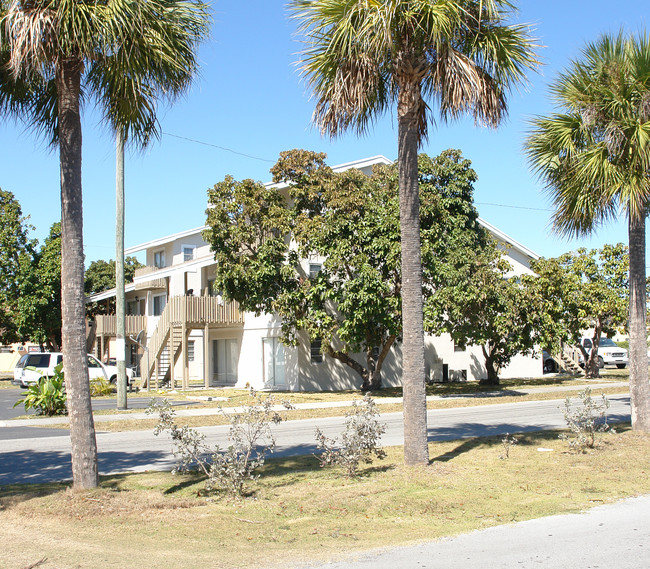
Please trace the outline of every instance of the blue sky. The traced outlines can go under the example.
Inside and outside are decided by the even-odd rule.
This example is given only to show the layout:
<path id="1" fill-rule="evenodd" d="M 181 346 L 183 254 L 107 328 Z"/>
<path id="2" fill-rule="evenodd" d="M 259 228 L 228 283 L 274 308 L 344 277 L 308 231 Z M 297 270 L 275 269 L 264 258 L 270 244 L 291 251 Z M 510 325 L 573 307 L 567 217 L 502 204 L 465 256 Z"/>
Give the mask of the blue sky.
<path id="1" fill-rule="evenodd" d="M 200 50 L 201 74 L 188 94 L 172 106 L 160 106 L 159 115 L 163 136 L 144 151 L 126 154 L 126 247 L 205 224 L 206 190 L 229 174 L 238 179 L 270 180 L 269 169 L 283 150 L 302 148 L 328 153 L 328 163 L 333 165 L 380 154 L 394 160 L 397 155 L 397 125 L 392 114 L 379 119 L 364 138 L 349 134 L 334 140 L 323 138 L 310 122 L 314 103 L 294 66 L 300 46 L 282 0 L 215 0 L 212 4 L 214 22 L 210 39 Z M 615 3 L 598 0 L 522 0 L 516 21 L 532 24 L 543 48 L 539 51 L 544 66 L 529 78 L 529 85 L 510 97 L 510 118 L 497 130 L 476 129 L 470 119 L 434 126 L 422 151 L 434 156 L 446 148 L 459 148 L 480 176 L 475 186 L 475 201 L 481 217 L 542 256 L 555 256 L 579 246 L 598 247 L 605 243 L 627 242 L 626 220 L 607 225 L 588 240 L 564 240 L 550 234 L 550 204 L 524 160 L 522 146 L 529 118 L 552 111 L 547 88 L 559 71 L 580 54 L 581 48 L 604 32 L 639 31 L 648 27 L 647 1 L 623 0 Z M 59 156 L 33 133 L 7 120 L 0 123 L 0 188 L 13 192 L 36 228 L 32 235 L 42 240 L 60 216 Z M 98 121 L 98 117 L 89 106 L 84 114 L 83 181 L 86 262 L 115 257 L 115 150 L 110 133 Z"/>

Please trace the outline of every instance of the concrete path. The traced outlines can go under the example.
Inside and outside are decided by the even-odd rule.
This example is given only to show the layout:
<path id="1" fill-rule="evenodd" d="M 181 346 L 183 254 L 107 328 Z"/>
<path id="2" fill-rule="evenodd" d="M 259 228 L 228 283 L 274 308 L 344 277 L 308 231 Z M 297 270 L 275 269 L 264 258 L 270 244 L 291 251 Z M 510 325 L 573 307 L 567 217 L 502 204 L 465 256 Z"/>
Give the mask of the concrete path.
<path id="1" fill-rule="evenodd" d="M 426 401 L 493 398 L 540 393 L 563 393 L 584 389 L 584 385 L 570 386 L 553 386 L 534 388 L 510 389 L 490 392 L 460 395 L 428 396 Z M 64 425 L 68 423 L 67 417 L 19 419 L 5 421 L 0 420 L 0 429 L 4 427 L 20 427 L 46 425 Z M 217 407 L 203 408 L 176 409 L 176 416 L 181 417 L 218 415 L 223 412 L 232 413 L 242 412 L 242 407 L 224 407 L 223 411 Z M 138 412 L 134 413 L 130 411 L 121 412 L 117 411 L 113 413 L 93 416 L 95 423 L 152 418 L 144 412 Z M 344 401 L 322 402 L 295 404 L 296 409 L 338 408 L 351 406 L 352 400 Z M 599 382 L 588 385 L 595 393 L 599 389 L 617 387 L 628 387 L 628 382 Z M 402 397 L 387 398 L 380 397 L 373 399 L 377 405 L 402 404 Z M 147 401 L 142 392 L 137 399 L 139 408 L 148 406 L 142 401 Z M 275 408 L 281 412 L 285 408 L 278 404 Z M 115 405 L 110 401 L 105 401 L 104 409 L 108 408 L 108 403 Z M 201 398 L 197 396 L 197 402 L 202 402 Z M 0 440 L 3 434 L 0 430 Z"/>
<path id="2" fill-rule="evenodd" d="M 367 552 L 322 565 L 312 564 L 301 566 L 304 569 L 525 569 L 647 569 L 650 565 L 650 495 L 624 500 L 614 504 L 596 507 L 580 514 L 559 515 L 506 525 L 416 545 Z"/>

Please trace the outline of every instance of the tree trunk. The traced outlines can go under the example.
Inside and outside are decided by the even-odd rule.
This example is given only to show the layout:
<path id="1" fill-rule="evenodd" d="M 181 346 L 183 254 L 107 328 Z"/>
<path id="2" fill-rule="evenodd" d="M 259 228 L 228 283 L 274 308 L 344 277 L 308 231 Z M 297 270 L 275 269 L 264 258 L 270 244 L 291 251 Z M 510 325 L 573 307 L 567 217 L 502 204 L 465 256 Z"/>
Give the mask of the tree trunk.
<path id="1" fill-rule="evenodd" d="M 499 375 L 498 377 L 499 369 L 496 364 L 495 359 L 490 349 L 486 349 L 486 347 L 482 345 L 483 356 L 484 354 L 487 375 L 487 379 L 479 381 L 485 385 L 499 385 Z"/>
<path id="2" fill-rule="evenodd" d="M 600 339 L 602 332 L 602 325 L 597 325 L 594 330 L 594 334 L 592 338 L 592 348 L 588 355 L 585 349 L 582 349 L 585 360 L 585 378 L 590 379 L 599 378 L 600 376 L 598 361 L 598 351 Z"/>
<path id="3" fill-rule="evenodd" d="M 124 263 L 124 149 L 125 143 L 123 133 L 118 131 L 116 138 L 116 260 L 115 264 L 116 302 L 116 340 L 117 388 L 117 409 L 127 409 L 127 384 L 125 354 L 125 286 Z"/>
<path id="4" fill-rule="evenodd" d="M 59 143 L 60 155 L 62 220 L 61 255 L 62 323 L 62 348 L 70 427 L 73 482 L 75 488 L 92 488 L 98 486 L 97 450 L 90 394 L 85 329 L 83 225 L 81 165 L 82 139 L 79 102 L 82 62 L 75 57 L 58 61 L 56 68 L 56 82 L 58 97 Z"/>
<path id="5" fill-rule="evenodd" d="M 398 152 L 402 279 L 403 365 L 404 460 L 406 465 L 420 465 L 429 463 L 427 432 L 423 313 L 422 273 L 419 211 L 420 207 L 417 151 L 419 146 L 418 111 L 421 100 L 420 86 L 418 82 L 403 80 L 399 84 L 398 107 Z"/>
<path id="6" fill-rule="evenodd" d="M 650 433 L 650 384 L 648 378 L 648 368 L 646 330 L 646 308 L 645 235 L 645 218 L 635 219 L 630 215 L 629 222 L 629 283 L 630 289 L 629 322 L 629 349 L 629 374 L 632 429 Z"/>

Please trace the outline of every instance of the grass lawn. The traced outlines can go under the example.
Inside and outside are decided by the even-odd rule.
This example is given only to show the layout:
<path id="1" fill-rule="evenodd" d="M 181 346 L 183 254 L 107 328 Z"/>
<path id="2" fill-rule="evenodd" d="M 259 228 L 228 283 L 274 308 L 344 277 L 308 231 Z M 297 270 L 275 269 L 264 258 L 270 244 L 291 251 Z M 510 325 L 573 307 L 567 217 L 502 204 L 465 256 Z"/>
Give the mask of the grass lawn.
<path id="1" fill-rule="evenodd" d="M 622 424 L 617 434 L 603 436 L 600 448 L 586 454 L 571 454 L 553 432 L 522 434 L 507 459 L 500 458 L 504 450 L 500 437 L 431 443 L 431 466 L 407 470 L 402 464 L 402 448 L 390 448 L 386 459 L 361 470 L 360 479 L 345 479 L 338 469 L 321 469 L 313 456 L 268 461 L 259 480 L 250 483 L 250 494 L 242 499 L 202 494 L 200 478 L 159 472 L 103 477 L 100 490 L 77 493 L 60 484 L 0 487 L 0 526 L 3 534 L 0 567 L 23 569 L 42 561 L 39 569 L 171 567 L 175 569 L 281 567 L 294 567 L 303 562 L 333 559 L 350 552 L 385 546 L 412 543 L 541 516 L 579 511 L 591 506 L 650 492 L 650 436 L 633 433 Z"/>

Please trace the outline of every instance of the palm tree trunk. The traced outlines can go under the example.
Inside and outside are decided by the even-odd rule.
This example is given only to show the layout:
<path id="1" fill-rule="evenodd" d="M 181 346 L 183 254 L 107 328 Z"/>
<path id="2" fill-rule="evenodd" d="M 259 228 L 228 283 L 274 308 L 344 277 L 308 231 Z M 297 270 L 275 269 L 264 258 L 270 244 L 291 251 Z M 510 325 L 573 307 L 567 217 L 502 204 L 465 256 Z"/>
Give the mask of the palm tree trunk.
<path id="1" fill-rule="evenodd" d="M 630 355 L 629 359 L 630 371 L 630 394 L 632 429 L 650 433 L 650 384 L 648 378 L 648 365 L 646 335 L 646 290 L 645 253 L 645 218 L 634 219 L 630 214 L 628 227 L 629 237 L 629 279 L 630 287 L 629 328 L 630 336 L 629 341 Z"/>
<path id="2" fill-rule="evenodd" d="M 70 428 L 73 483 L 75 488 L 92 488 L 98 486 L 97 450 L 90 396 L 86 349 L 84 282 L 83 221 L 81 170 L 82 138 L 79 103 L 82 62 L 75 57 L 58 61 L 56 68 L 56 81 L 58 97 L 59 143 L 60 155 L 62 222 L 61 255 L 62 318 L 62 346 Z"/>
<path id="3" fill-rule="evenodd" d="M 399 153 L 398 157 L 399 177 L 402 279 L 403 367 L 404 459 L 406 465 L 429 464 L 427 432 L 423 315 L 422 274 L 419 208 L 418 161 L 417 153 L 419 142 L 417 103 L 421 98 L 419 84 L 405 81 L 400 85 L 398 103 Z"/>

